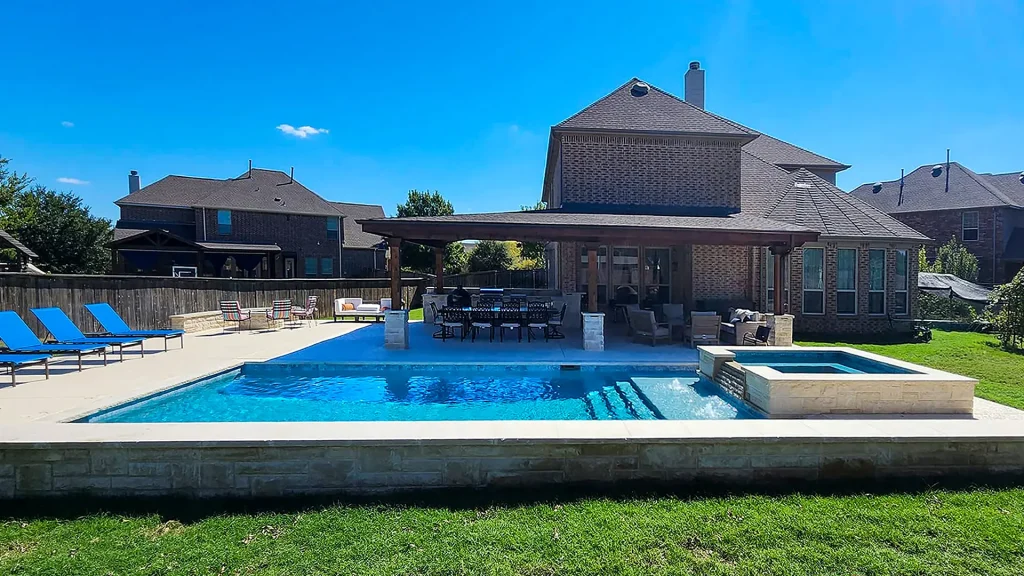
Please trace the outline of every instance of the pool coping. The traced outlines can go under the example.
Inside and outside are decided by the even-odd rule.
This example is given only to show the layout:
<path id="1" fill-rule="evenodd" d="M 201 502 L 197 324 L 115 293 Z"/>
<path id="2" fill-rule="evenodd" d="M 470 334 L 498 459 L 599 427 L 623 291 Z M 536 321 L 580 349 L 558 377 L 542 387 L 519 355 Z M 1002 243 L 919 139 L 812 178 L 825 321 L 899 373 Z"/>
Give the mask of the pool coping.
<path id="1" fill-rule="evenodd" d="M 526 421 L 262 422 L 126 424 L 96 423 L 85 425 L 66 423 L 0 424 L 0 448 L 74 448 L 103 446 L 120 448 L 143 447 L 243 447 L 375 445 L 382 446 L 449 444 L 468 445 L 578 443 L 620 444 L 625 443 L 734 443 L 799 441 L 808 443 L 891 442 L 967 442 L 1024 441 L 1024 426 L 1014 420 L 922 419 L 846 419 L 826 420 L 804 419 L 751 420 L 566 421 L 546 420 Z"/>

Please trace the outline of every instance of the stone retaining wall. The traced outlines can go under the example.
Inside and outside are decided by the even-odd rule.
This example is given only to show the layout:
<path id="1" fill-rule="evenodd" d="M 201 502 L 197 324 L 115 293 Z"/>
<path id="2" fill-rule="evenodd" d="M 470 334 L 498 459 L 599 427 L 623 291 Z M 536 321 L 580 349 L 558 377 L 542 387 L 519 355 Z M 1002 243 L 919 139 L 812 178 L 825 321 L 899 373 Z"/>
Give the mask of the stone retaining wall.
<path id="1" fill-rule="evenodd" d="M 193 443 L 133 442 L 0 443 L 0 499 L 73 494 L 145 496 L 165 495 L 258 497 L 294 494 L 381 492 L 442 487 L 531 486 L 571 482 L 606 483 L 621 481 L 719 481 L 739 483 L 768 483 L 795 480 L 907 477 L 1024 473 L 1024 436 L 978 437 L 965 434 L 958 438 L 880 437 L 797 438 L 761 437 L 683 440 L 593 439 L 434 441 L 281 441 Z M 70 425 L 88 429 L 91 425 Z"/>
<path id="2" fill-rule="evenodd" d="M 192 333 L 224 328 L 223 315 L 220 311 L 208 311 L 174 315 L 169 317 L 171 329 L 182 330 L 188 333 Z"/>

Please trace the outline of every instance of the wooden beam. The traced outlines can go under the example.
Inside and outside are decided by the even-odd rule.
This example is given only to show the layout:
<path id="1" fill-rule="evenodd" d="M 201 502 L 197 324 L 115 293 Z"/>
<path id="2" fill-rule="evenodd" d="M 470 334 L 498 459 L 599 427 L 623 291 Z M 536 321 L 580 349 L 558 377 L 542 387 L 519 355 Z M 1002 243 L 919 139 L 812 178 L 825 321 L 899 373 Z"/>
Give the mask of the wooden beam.
<path id="1" fill-rule="evenodd" d="M 588 257 L 587 273 L 588 275 L 587 292 L 588 302 L 588 312 L 595 313 L 598 311 L 597 304 L 598 265 L 597 256 L 597 245 L 589 244 L 586 246 Z"/>
<path id="2" fill-rule="evenodd" d="M 403 309 L 402 303 L 401 284 L 400 252 L 401 238 L 392 237 L 387 239 L 390 250 L 390 258 L 389 262 L 391 285 L 391 289 L 392 309 L 398 310 Z"/>
<path id="3" fill-rule="evenodd" d="M 444 283 L 444 247 L 439 248 L 435 247 L 433 250 L 435 259 L 435 293 L 439 294 L 443 291 Z"/>
<path id="4" fill-rule="evenodd" d="M 781 315 L 785 313 L 785 291 L 784 280 L 785 276 L 784 271 L 788 260 L 787 256 L 791 250 L 788 246 L 773 246 L 769 249 L 774 259 L 773 266 L 774 270 L 774 314 Z"/>

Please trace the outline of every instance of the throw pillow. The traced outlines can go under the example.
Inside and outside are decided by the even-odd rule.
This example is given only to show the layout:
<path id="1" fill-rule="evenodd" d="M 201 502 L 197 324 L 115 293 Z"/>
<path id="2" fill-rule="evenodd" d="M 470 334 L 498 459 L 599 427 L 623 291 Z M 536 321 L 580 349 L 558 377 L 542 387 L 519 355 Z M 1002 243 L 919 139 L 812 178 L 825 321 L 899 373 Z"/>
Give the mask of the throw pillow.
<path id="1" fill-rule="evenodd" d="M 344 303 L 342 307 L 343 312 L 344 311 L 354 311 L 355 309 L 355 305 L 351 303 Z"/>

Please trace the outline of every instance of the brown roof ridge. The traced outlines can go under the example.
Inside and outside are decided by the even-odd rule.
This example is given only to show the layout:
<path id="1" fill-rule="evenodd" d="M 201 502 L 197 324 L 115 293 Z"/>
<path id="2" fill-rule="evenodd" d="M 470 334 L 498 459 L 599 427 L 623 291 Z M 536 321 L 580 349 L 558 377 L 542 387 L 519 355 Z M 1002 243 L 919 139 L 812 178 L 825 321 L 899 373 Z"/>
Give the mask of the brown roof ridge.
<path id="1" fill-rule="evenodd" d="M 578 117 L 589 110 L 595 107 L 599 104 L 612 97 L 618 91 L 633 83 L 642 81 L 638 78 L 634 77 L 617 87 L 604 96 L 593 102 L 552 127 L 553 128 L 561 126 Z"/>
<path id="2" fill-rule="evenodd" d="M 1015 206 L 1019 206 L 1019 204 L 1007 196 L 997 188 L 974 172 L 962 165 L 956 162 L 952 162 L 951 164 L 955 165 L 962 170 L 965 174 L 976 182 L 998 199 L 1008 205 Z"/>

